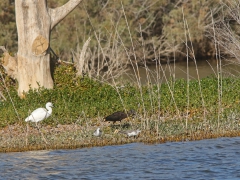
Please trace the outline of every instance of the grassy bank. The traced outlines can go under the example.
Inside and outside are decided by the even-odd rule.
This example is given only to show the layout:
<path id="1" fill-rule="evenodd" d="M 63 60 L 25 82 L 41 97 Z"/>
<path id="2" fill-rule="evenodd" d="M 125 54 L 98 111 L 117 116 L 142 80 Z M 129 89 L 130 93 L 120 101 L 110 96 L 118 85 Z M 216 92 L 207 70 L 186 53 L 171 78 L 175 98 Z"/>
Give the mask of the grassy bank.
<path id="1" fill-rule="evenodd" d="M 71 148 L 98 146 L 136 142 L 154 143 L 156 142 L 194 140 L 227 136 L 237 136 L 240 134 L 239 113 L 239 103 L 240 97 L 239 93 L 240 83 L 240 79 L 236 78 L 224 78 L 220 79 L 213 77 L 205 78 L 199 81 L 173 80 L 163 84 L 158 84 L 145 86 L 133 85 L 135 84 L 114 85 L 89 79 L 88 77 L 75 77 L 76 73 L 74 67 L 70 65 L 62 65 L 57 67 L 54 74 L 55 86 L 52 90 L 41 88 L 37 91 L 31 91 L 27 94 L 25 99 L 20 99 L 17 95 L 16 88 L 17 84 L 5 75 L 1 85 L 1 90 L 6 100 L 0 99 L 0 152 L 46 149 Z M 41 134 L 37 129 L 33 123 L 25 123 L 24 119 L 35 109 L 39 107 L 44 107 L 47 101 L 54 103 L 53 113 L 51 117 L 41 122 Z M 135 109 L 136 115 L 122 121 L 121 125 L 104 122 L 103 118 L 113 112 L 121 110 L 125 110 Z M 116 133 L 116 129 L 121 130 L 136 129 L 138 128 L 142 130 L 138 138 L 127 138 L 122 134 Z M 103 132 L 102 138 L 93 137 L 92 133 L 99 126 Z M 46 138 L 48 144 L 45 143 L 42 136 Z"/>

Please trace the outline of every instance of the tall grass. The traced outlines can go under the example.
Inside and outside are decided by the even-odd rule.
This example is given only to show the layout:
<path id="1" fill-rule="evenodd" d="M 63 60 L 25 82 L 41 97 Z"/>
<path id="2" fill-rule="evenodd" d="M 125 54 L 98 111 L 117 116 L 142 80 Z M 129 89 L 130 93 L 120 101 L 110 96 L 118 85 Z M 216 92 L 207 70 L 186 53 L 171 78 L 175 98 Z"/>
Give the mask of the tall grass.
<path id="1" fill-rule="evenodd" d="M 197 139 L 214 136 L 225 135 L 230 132 L 239 132 L 239 124 L 237 120 L 240 116 L 238 112 L 240 96 L 237 90 L 240 86 L 240 80 L 236 78 L 223 78 L 223 74 L 217 30 L 213 28 L 217 65 L 217 71 L 213 77 L 200 79 L 198 64 L 195 55 L 188 23 L 183 13 L 183 27 L 185 35 L 184 43 L 186 47 L 186 59 L 187 63 L 186 79 L 179 79 L 176 75 L 176 56 L 173 61 L 173 68 L 171 63 L 163 65 L 160 58 L 162 53 L 158 48 L 154 48 L 154 70 L 150 70 L 145 54 L 147 41 L 142 40 L 142 67 L 139 66 L 134 44 L 125 10 L 122 4 L 122 16 L 125 22 L 132 48 L 126 47 L 118 27 L 118 21 L 112 23 L 115 32 L 110 32 L 108 37 L 102 45 L 101 33 L 94 32 L 97 44 L 95 49 L 89 48 L 90 38 L 80 49 L 79 45 L 73 53 L 74 66 L 70 63 L 59 65 L 54 71 L 55 86 L 53 90 L 41 88 L 37 91 L 31 89 L 24 99 L 18 98 L 16 92 L 5 83 L 4 78 L 1 73 L 1 91 L 6 100 L 0 102 L 1 111 L 5 113 L 0 114 L 0 127 L 11 127 L 16 124 L 23 128 L 25 144 L 34 146 L 39 144 L 44 147 L 42 139 L 31 125 L 28 130 L 24 120 L 28 113 L 39 107 L 44 106 L 47 101 L 52 101 L 54 105 L 53 115 L 48 119 L 42 122 L 42 129 L 50 143 L 57 147 L 62 147 L 61 143 L 71 147 L 77 147 L 86 145 L 131 142 L 119 134 L 113 134 L 116 129 L 124 130 L 140 128 L 142 132 L 139 141 L 155 141 Z M 115 111 L 121 110 L 126 111 L 134 108 L 138 114 L 129 121 L 125 120 L 121 125 L 109 125 L 102 121 L 104 117 Z M 92 134 L 93 130 L 99 126 L 103 129 L 104 138 L 100 140 L 93 139 Z M 132 83 L 118 77 L 128 73 L 128 65 L 132 68 L 134 77 Z M 197 80 L 190 80 L 189 64 L 190 60 L 194 62 L 195 69 L 197 76 Z M 144 67 L 147 83 L 142 84 L 140 71 Z M 20 146 L 22 139 L 17 142 L 9 138 L 8 140 Z M 170 73 L 170 79 L 166 73 L 167 69 Z M 143 39 L 141 32 L 138 36 Z M 155 47 L 154 40 L 151 46 Z M 140 33 L 142 27 L 139 25 Z"/>
<path id="2" fill-rule="evenodd" d="M 185 40 L 183 40 L 186 47 L 186 54 L 187 68 L 186 77 L 187 81 L 186 86 L 186 99 L 183 100 L 186 101 L 186 109 L 185 113 L 181 112 L 182 107 L 178 107 L 176 96 L 178 96 L 175 88 L 176 84 L 175 69 L 175 58 L 173 69 L 169 66 L 167 66 L 172 74 L 171 75 L 172 79 L 168 79 L 159 58 L 161 53 L 154 51 L 155 57 L 155 61 L 156 71 L 152 71 L 148 69 L 147 61 L 145 56 L 146 52 L 145 47 L 144 40 L 140 42 L 142 42 L 142 52 L 143 56 L 141 60 L 146 72 L 147 86 L 147 97 L 145 97 L 143 86 L 141 82 L 141 78 L 140 74 L 139 65 L 137 62 L 137 56 L 135 51 L 135 47 L 126 15 L 123 5 L 122 6 L 122 10 L 130 40 L 132 44 L 132 53 L 130 56 L 129 52 L 125 46 L 120 33 L 117 27 L 119 23 L 112 24 L 115 28 L 114 37 L 117 37 L 115 42 L 120 42 L 121 46 L 125 51 L 125 56 L 123 53 L 119 54 L 119 46 L 107 47 L 111 49 L 107 51 L 114 51 L 113 55 L 114 54 L 118 57 L 124 57 L 125 59 L 110 58 L 110 62 L 103 58 L 108 64 L 110 63 L 115 64 L 114 61 L 116 61 L 130 64 L 134 74 L 139 92 L 140 97 L 139 98 L 138 109 L 142 112 L 141 124 L 142 128 L 147 130 L 151 129 L 150 126 L 151 122 L 151 118 L 157 115 L 157 119 L 153 120 L 157 128 L 157 132 L 161 122 L 159 120 L 164 118 L 164 114 L 160 113 L 162 111 L 161 107 L 162 87 L 163 78 L 170 94 L 171 100 L 174 106 L 176 114 L 175 118 L 185 118 L 185 125 L 186 131 L 188 128 L 188 122 L 191 118 L 190 119 L 192 108 L 190 105 L 190 101 L 191 97 L 190 86 L 189 64 L 190 58 L 194 63 L 197 76 L 198 88 L 200 95 L 201 103 L 203 124 L 207 126 L 210 122 L 207 116 L 208 111 L 206 107 L 206 101 L 200 77 L 198 70 L 197 59 L 196 59 L 187 20 L 184 16 L 184 12 L 182 9 L 183 17 L 183 27 L 185 35 Z M 222 92 L 223 94 L 222 85 L 222 68 L 221 59 L 219 59 L 221 52 L 219 51 L 218 44 L 214 37 L 215 44 L 217 64 L 217 71 L 216 73 L 218 81 L 218 87 L 216 92 L 218 95 L 218 127 L 220 122 L 221 114 Z M 112 84 L 114 88 L 118 93 L 123 109 L 127 109 L 123 99 L 119 91 L 119 87 L 116 82 L 116 76 L 110 76 Z M 119 68 L 116 65 L 115 67 L 109 68 L 107 74 L 116 74 L 115 72 L 117 69 L 119 76 L 127 72 L 121 70 L 127 67 L 126 66 Z M 97 39 L 98 45 L 100 49 L 100 54 L 96 55 L 99 57 L 103 54 L 107 54 L 102 50 L 104 49 L 101 45 L 101 39 L 95 31 L 95 38 Z M 139 31 L 142 32 L 140 24 L 139 26 Z M 109 37 L 113 37 L 110 32 Z M 140 37 L 143 39 L 142 35 L 140 32 Z M 93 64 L 96 59 L 92 59 Z M 156 85 L 157 90 L 153 89 Z M 80 52 L 75 54 L 81 54 Z M 91 75 L 88 73 L 89 77 Z M 165 113 L 168 115 L 170 113 Z M 157 105 L 154 103 L 157 102 Z M 154 76 L 154 78 L 150 78 Z M 149 106 L 151 107 L 149 110 Z M 163 75 L 162 77 L 161 72 Z"/>
<path id="3" fill-rule="evenodd" d="M 240 20 L 238 10 L 239 12 L 240 8 L 239 1 L 231 1 L 221 2 L 221 5 L 219 9 L 212 10 L 210 16 L 212 20 L 212 24 L 208 26 L 209 36 L 214 40 L 215 48 L 215 57 L 217 61 L 217 67 L 218 89 L 218 105 L 219 103 L 218 112 L 218 128 L 220 122 L 219 122 L 223 112 L 222 103 L 223 82 L 222 77 L 223 72 L 222 67 L 222 60 L 225 58 L 220 54 L 226 54 L 231 57 L 234 57 L 237 61 L 233 62 L 229 60 L 228 59 L 229 63 L 233 63 L 237 65 L 238 67 L 240 58 L 239 54 L 240 46 L 240 41 L 237 28 L 240 24 Z M 217 11 L 218 15 L 219 16 L 213 16 L 215 15 Z M 229 23 L 230 21 L 235 23 Z"/>

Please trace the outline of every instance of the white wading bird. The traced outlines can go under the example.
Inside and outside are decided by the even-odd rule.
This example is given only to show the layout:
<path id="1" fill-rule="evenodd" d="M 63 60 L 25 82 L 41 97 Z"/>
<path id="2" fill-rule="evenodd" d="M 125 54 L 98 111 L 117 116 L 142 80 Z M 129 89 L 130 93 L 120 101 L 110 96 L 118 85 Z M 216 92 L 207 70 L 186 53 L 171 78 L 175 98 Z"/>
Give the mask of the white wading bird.
<path id="1" fill-rule="evenodd" d="M 119 132 L 125 134 L 129 137 L 134 136 L 134 137 L 138 136 L 138 134 L 142 131 L 138 129 L 137 130 L 133 130 L 121 131 Z"/>
<path id="2" fill-rule="evenodd" d="M 102 133 L 100 129 L 101 128 L 97 128 L 97 129 L 93 134 L 93 135 L 98 137 L 102 135 Z"/>
<path id="3" fill-rule="evenodd" d="M 49 101 L 46 105 L 46 109 L 44 108 L 39 108 L 33 111 L 25 120 L 27 122 L 29 121 L 34 122 L 36 123 L 36 127 L 37 127 L 39 132 L 41 133 L 42 137 L 46 144 L 48 144 L 48 143 L 43 134 L 40 130 L 37 123 L 40 121 L 41 121 L 47 118 L 52 114 L 52 110 L 53 104 L 50 102 Z"/>
<path id="4" fill-rule="evenodd" d="M 53 105 L 51 102 L 48 102 L 46 105 L 46 109 L 44 108 L 39 108 L 33 111 L 25 120 L 26 122 L 30 121 L 32 122 L 36 122 L 37 125 L 37 122 L 41 121 L 49 117 L 52 113 L 52 108 L 50 108 L 54 106 Z"/>

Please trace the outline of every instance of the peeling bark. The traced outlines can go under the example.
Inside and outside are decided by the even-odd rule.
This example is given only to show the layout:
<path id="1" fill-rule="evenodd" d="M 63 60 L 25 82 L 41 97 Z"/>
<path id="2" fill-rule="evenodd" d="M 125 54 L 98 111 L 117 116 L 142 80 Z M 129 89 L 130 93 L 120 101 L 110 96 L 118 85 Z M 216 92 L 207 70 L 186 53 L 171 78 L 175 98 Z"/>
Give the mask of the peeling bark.
<path id="1" fill-rule="evenodd" d="M 7 50 L 4 48 L 6 47 L 0 46 L 0 48 L 3 52 L 3 57 L 1 59 L 1 63 L 4 68 L 9 76 L 15 79 L 17 79 L 17 61 L 16 57 L 11 56 Z"/>

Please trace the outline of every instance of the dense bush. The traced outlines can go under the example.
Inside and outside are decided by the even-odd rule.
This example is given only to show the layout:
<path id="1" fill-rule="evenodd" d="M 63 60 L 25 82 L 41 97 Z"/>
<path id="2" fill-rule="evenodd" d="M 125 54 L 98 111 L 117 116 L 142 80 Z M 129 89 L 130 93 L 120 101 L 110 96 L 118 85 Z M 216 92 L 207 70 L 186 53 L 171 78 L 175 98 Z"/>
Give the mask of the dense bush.
<path id="1" fill-rule="evenodd" d="M 204 0 L 184 1 L 184 2 L 176 0 L 172 1 L 169 0 L 159 1 L 152 0 L 146 1 L 141 0 L 137 1 L 128 0 L 118 1 L 84 1 L 71 13 L 52 31 L 51 40 L 51 45 L 55 52 L 64 60 L 70 60 L 72 55 L 71 51 L 76 49 L 78 44 L 81 48 L 83 44 L 90 36 L 92 39 L 89 46 L 92 52 L 97 51 L 101 52 L 101 48 L 108 46 L 110 52 L 112 49 L 123 49 L 121 56 L 127 60 L 127 57 L 136 58 L 139 63 L 143 63 L 143 61 L 157 59 L 161 56 L 162 60 L 175 57 L 177 52 L 177 60 L 185 58 L 186 46 L 186 42 L 191 48 L 190 41 L 193 45 L 195 57 L 200 57 L 213 56 L 215 49 L 211 39 L 205 37 L 207 29 L 212 22 L 211 11 L 217 14 L 213 14 L 214 18 L 220 15 L 216 10 L 220 5 L 220 0 L 208 1 Z M 0 45 L 4 45 L 15 52 L 17 48 L 17 39 L 15 22 L 14 5 L 14 1 L 0 2 L 2 11 L 0 15 L 0 24 L 2 28 L 0 38 Z M 67 0 L 55 1 L 57 0 L 48 1 L 49 7 L 57 7 L 68 1 Z M 184 37 L 186 32 L 189 38 Z M 224 7 L 222 10 L 225 11 Z"/>
<path id="2" fill-rule="evenodd" d="M 15 12 L 14 1 L 10 0 L 8 1 L 1 1 L 0 4 L 0 25 L 1 29 L 0 36 L 0 46 L 4 46 L 12 52 L 16 52 L 17 50 L 17 31 L 15 21 Z"/>
<path id="3" fill-rule="evenodd" d="M 124 86 L 118 87 L 92 80 L 87 77 L 76 77 L 74 67 L 70 65 L 61 65 L 57 67 L 54 75 L 55 79 L 55 86 L 52 90 L 41 88 L 37 91 L 31 89 L 24 99 L 19 98 L 16 91 L 16 86 L 13 82 L 6 87 L 1 83 L 2 91 L 7 99 L 6 101 L 0 100 L 0 126 L 6 126 L 7 124 L 22 123 L 31 111 L 39 107 L 44 107 L 46 102 L 50 101 L 54 103 L 53 115 L 48 119 L 43 122 L 47 124 L 56 124 L 54 123 L 66 124 L 77 123 L 79 119 L 96 118 L 101 118 L 115 111 L 135 109 L 142 116 L 150 116 L 154 114 L 159 114 L 163 115 L 174 116 L 178 114 L 182 115 L 188 112 L 190 116 L 202 117 L 203 112 L 207 112 L 213 117 L 218 112 L 219 102 L 222 108 L 228 109 L 229 108 L 234 109 L 239 108 L 238 103 L 240 96 L 238 92 L 240 85 L 240 79 L 230 78 L 224 78 L 221 83 L 221 89 L 219 88 L 220 82 L 214 77 L 205 78 L 200 81 L 192 81 L 188 82 L 182 79 L 172 82 L 165 83 L 160 85 L 144 86 L 140 88 L 129 84 L 124 84 Z M 6 75 L 5 79 L 8 79 Z"/>

